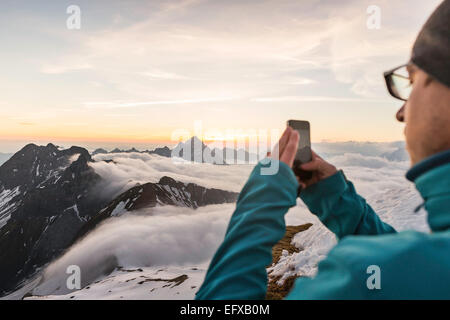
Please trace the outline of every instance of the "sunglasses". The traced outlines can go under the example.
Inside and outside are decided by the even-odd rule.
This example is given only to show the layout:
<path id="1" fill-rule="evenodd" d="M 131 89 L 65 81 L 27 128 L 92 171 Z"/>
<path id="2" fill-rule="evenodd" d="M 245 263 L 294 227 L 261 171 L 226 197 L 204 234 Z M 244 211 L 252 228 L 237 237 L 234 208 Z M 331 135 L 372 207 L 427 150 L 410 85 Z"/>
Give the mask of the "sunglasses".
<path id="1" fill-rule="evenodd" d="M 403 101 L 409 100 L 408 99 L 412 90 L 411 80 L 409 74 L 408 70 L 407 68 L 408 64 L 404 64 L 391 70 L 384 72 L 384 76 L 387 88 L 390 94 L 394 97 Z"/>

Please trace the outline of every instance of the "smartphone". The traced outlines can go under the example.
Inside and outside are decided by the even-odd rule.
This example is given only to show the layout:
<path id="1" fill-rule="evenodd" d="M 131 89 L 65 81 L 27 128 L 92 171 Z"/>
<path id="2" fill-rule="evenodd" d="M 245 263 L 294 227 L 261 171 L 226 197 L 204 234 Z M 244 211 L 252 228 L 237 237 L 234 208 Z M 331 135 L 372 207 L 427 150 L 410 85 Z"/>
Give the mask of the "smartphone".
<path id="1" fill-rule="evenodd" d="M 306 171 L 300 169 L 300 165 L 311 161 L 312 159 L 311 147 L 310 136 L 310 124 L 308 121 L 296 120 L 288 120 L 287 125 L 297 131 L 298 131 L 300 138 L 298 147 L 293 166 L 293 170 L 296 175 L 302 180 L 309 180 L 312 176 L 312 172 Z"/>

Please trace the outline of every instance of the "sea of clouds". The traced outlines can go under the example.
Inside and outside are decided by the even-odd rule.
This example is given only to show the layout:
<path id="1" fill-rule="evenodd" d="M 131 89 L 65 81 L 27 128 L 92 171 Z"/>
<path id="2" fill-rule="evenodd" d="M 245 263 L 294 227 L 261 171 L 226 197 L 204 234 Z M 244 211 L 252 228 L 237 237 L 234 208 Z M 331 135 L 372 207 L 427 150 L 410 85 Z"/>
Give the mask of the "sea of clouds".
<path id="1" fill-rule="evenodd" d="M 206 163 L 197 163 L 177 160 L 157 155 L 152 155 L 144 153 L 115 153 L 111 154 L 98 154 L 93 157 L 96 162 L 92 163 L 91 166 L 104 180 L 104 184 L 101 188 L 116 195 L 121 193 L 138 184 L 143 184 L 149 182 L 158 182 L 162 176 L 170 176 L 176 180 L 188 183 L 194 183 L 209 188 L 216 188 L 238 192 L 240 191 L 254 165 L 247 164 L 237 165 L 217 165 Z M 111 162 L 107 162 L 102 160 L 114 160 Z"/>
<path id="2" fill-rule="evenodd" d="M 60 258 L 49 265 L 44 272 L 45 282 L 36 290 L 35 294 L 65 293 L 62 284 L 68 276 L 65 272 L 68 265 L 78 265 L 87 276 L 85 281 L 93 281 L 116 266 L 131 267 L 182 265 L 208 262 L 223 239 L 228 222 L 235 207 L 234 203 L 208 206 L 196 209 L 168 206 L 147 209 L 108 219 L 70 249 Z M 389 143 L 324 143 L 312 147 L 320 154 L 343 171 L 354 184 L 357 190 L 384 220 L 399 230 L 412 229 L 427 231 L 426 214 L 422 211 L 414 212 L 414 208 L 421 203 L 420 197 L 412 184 L 403 177 L 409 166 L 409 161 L 390 161 L 385 157 L 386 153 L 398 151 L 404 145 Z M 161 156 L 137 153 L 100 154 L 93 157 L 97 162 L 90 164 L 105 181 L 108 191 L 118 194 L 139 183 L 156 182 L 163 176 L 169 176 L 184 182 L 193 182 L 203 186 L 233 191 L 240 191 L 254 165 L 221 165 L 180 163 Z M 312 275 L 318 262 L 335 243 L 335 237 L 308 210 L 299 199 L 297 206 L 289 210 L 286 216 L 286 225 L 297 225 L 309 222 L 315 224 L 310 230 L 298 235 L 295 241 L 305 249 L 284 265 L 291 267 L 293 263 L 295 271 L 301 274 Z M 285 272 L 284 268 L 278 268 L 278 272 Z M 114 160 L 108 162 L 102 160 Z"/>

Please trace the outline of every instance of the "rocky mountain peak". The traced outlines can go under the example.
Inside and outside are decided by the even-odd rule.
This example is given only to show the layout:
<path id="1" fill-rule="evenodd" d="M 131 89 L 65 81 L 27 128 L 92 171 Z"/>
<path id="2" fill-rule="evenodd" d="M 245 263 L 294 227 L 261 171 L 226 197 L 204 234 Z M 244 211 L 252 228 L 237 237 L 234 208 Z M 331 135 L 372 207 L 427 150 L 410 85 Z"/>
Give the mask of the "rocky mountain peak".
<path id="1" fill-rule="evenodd" d="M 92 196 L 92 191 L 101 179 L 89 165 L 91 157 L 86 149 L 75 146 L 65 150 L 60 150 L 54 145 L 39 146 L 29 143 L 0 167 L 0 246 L 0 261 L 2 261 L 0 272 L 0 291 L 13 287 L 18 280 L 31 274 L 36 268 L 59 254 L 73 242 L 78 231 L 88 218 L 99 210 L 109 200 L 101 199 Z"/>
<path id="2" fill-rule="evenodd" d="M 91 157 L 89 153 L 86 149 L 78 147 L 74 147 L 64 150 L 60 150 L 54 145 L 50 143 L 45 146 L 38 146 L 34 144 L 28 144 L 15 154 L 0 167 L 0 184 L 6 189 L 12 189 L 19 186 L 23 189 L 30 189 L 38 187 L 44 183 L 51 181 L 60 173 L 62 172 L 74 162 L 78 160 L 77 165 L 81 165 L 83 163 L 86 168 L 87 162 L 91 161 Z"/>

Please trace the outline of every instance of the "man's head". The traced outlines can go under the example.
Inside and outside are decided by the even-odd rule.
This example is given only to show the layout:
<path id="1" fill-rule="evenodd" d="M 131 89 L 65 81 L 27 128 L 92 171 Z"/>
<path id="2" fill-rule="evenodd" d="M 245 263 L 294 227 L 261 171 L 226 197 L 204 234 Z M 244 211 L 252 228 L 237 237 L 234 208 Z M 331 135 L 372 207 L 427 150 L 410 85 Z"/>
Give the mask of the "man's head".
<path id="1" fill-rule="evenodd" d="M 396 115 L 398 120 L 405 123 L 405 133 L 407 148 L 411 158 L 412 165 L 438 152 L 450 149 L 450 0 L 445 0 L 435 11 L 428 20 L 419 34 L 414 45 L 411 60 L 407 67 L 412 88 L 409 98 Z"/>
<path id="2" fill-rule="evenodd" d="M 405 123 L 405 127 L 404 131 L 406 139 L 407 148 L 410 155 L 412 164 L 414 164 L 427 157 L 444 150 L 450 149 L 450 88 L 436 80 L 424 71 L 413 64 L 408 66 L 408 70 L 410 75 L 412 90 L 409 98 L 396 115 L 398 120 Z"/>

